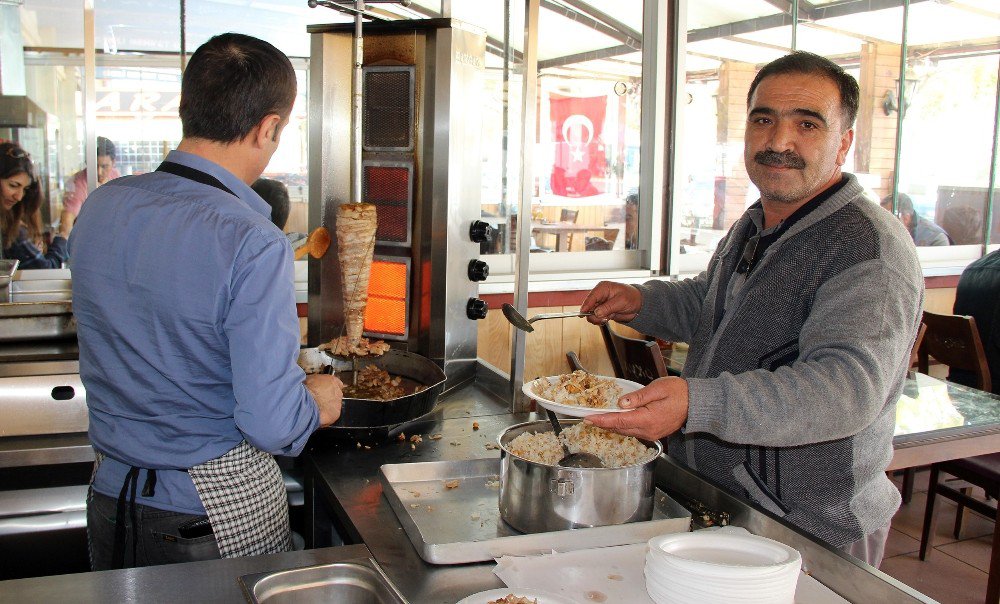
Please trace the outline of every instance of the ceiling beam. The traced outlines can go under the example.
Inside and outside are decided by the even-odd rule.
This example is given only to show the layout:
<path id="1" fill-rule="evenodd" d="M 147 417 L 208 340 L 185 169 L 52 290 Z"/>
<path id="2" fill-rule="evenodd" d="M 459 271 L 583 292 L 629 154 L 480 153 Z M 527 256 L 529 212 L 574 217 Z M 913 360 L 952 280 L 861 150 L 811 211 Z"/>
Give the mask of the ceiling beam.
<path id="1" fill-rule="evenodd" d="M 777 8 L 785 14 L 792 15 L 793 3 L 791 0 L 763 0 L 767 3 Z M 798 4 L 799 14 L 799 20 L 812 20 L 812 15 L 813 5 L 805 0 L 800 0 Z"/>
<path id="2" fill-rule="evenodd" d="M 574 21 L 605 35 L 622 44 L 630 47 L 634 50 L 641 50 L 641 36 L 637 39 L 588 15 L 567 6 L 557 3 L 552 0 L 540 0 L 540 6 L 567 19 Z"/>
<path id="3" fill-rule="evenodd" d="M 582 0 L 562 0 L 563 3 L 595 19 L 604 23 L 617 30 L 623 34 L 637 41 L 641 44 L 642 40 L 642 33 L 630 27 L 624 23 L 590 5 Z"/>
<path id="4" fill-rule="evenodd" d="M 749 33 L 791 25 L 793 21 L 789 14 L 780 13 L 771 15 L 689 31 L 687 41 L 692 42 L 714 39 L 729 36 Z M 903 6 L 904 0 L 847 0 L 847 1 L 824 6 L 817 6 L 812 9 L 810 20 L 814 22 L 831 18 L 899 7 Z M 932 0 L 909 0 L 911 5 L 917 3 Z"/>
<path id="5" fill-rule="evenodd" d="M 937 0 L 942 4 L 979 16 L 995 19 L 1000 19 L 1000 12 L 996 11 L 992 11 L 969 5 L 959 1 L 951 0 Z"/>
<path id="6" fill-rule="evenodd" d="M 549 68 L 560 67 L 580 62 L 608 58 L 636 52 L 636 49 L 626 45 L 618 46 L 564 56 L 537 62 L 539 71 Z"/>
<path id="7" fill-rule="evenodd" d="M 487 36 L 486 39 L 486 52 L 502 58 L 505 56 L 503 41 Z M 424 7 L 415 3 L 411 3 L 406 9 L 427 18 L 442 18 L 441 13 Z M 523 59 L 523 54 L 515 49 L 511 48 L 511 58 L 514 63 L 520 63 Z"/>

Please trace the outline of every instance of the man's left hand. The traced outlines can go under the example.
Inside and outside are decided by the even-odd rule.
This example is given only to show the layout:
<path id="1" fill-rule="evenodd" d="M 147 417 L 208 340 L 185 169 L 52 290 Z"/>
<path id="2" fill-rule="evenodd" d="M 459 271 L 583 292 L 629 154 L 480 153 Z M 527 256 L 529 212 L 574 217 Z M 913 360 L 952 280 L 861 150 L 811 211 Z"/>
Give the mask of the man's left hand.
<path id="1" fill-rule="evenodd" d="M 625 413 L 607 413 L 588 416 L 585 421 L 620 434 L 647 440 L 657 440 L 674 433 L 682 427 L 687 419 L 689 405 L 688 394 L 688 386 L 686 380 L 676 377 L 664 377 L 658 379 L 641 389 L 626 395 L 620 401 L 621 407 L 635 410 Z"/>

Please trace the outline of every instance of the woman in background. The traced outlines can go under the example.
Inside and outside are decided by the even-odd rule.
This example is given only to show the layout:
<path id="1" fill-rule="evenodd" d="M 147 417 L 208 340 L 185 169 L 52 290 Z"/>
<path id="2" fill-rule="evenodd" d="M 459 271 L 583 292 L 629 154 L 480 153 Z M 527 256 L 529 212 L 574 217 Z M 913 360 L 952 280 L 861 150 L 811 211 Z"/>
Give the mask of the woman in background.
<path id="1" fill-rule="evenodd" d="M 64 213 L 59 230 L 47 247 L 43 244 L 40 208 L 42 202 L 39 184 L 34 176 L 33 165 L 29 155 L 14 142 L 0 143 L 0 234 L 2 258 L 20 260 L 19 269 L 60 268 L 68 258 L 67 237 L 72 224 L 72 217 Z"/>

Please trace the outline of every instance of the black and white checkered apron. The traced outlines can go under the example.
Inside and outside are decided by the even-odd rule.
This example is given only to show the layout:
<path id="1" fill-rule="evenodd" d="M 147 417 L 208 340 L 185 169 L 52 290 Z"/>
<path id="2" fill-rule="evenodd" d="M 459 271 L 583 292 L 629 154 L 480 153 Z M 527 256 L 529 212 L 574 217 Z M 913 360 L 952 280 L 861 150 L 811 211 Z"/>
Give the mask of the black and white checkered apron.
<path id="1" fill-rule="evenodd" d="M 222 456 L 190 468 L 188 472 L 193 481 L 210 522 L 222 557 L 227 558 L 283 552 L 291 550 L 291 543 L 287 497 L 280 469 L 272 455 L 261 451 L 243 440 L 239 445 Z"/>
<path id="2" fill-rule="evenodd" d="M 287 497 L 281 472 L 273 456 L 257 449 L 245 441 L 225 454 L 188 469 L 212 528 L 222 558 L 229 558 L 283 552 L 292 550 Z M 140 468 L 132 466 L 118 499 L 117 525 L 113 558 L 113 568 L 124 568 L 127 536 L 124 528 L 125 514 L 131 514 L 134 527 L 136 482 Z M 147 479 L 143 489 L 143 496 L 152 497 L 155 491 L 156 470 L 147 470 Z M 97 450 L 91 484 L 105 455 Z M 135 557 L 136 535 L 133 531 L 131 546 L 133 560 Z"/>

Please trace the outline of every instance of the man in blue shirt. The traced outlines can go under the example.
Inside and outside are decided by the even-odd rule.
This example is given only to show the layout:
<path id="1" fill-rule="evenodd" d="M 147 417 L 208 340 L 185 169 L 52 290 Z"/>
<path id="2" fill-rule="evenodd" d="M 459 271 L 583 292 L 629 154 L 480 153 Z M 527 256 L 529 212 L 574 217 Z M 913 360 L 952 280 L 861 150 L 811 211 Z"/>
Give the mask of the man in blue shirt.
<path id="1" fill-rule="evenodd" d="M 183 74 L 180 109 L 184 139 L 155 172 L 111 181 L 90 194 L 71 235 L 74 311 L 78 325 L 81 377 L 87 390 L 91 439 L 98 457 L 88 504 L 88 529 L 94 570 L 286 551 L 290 546 L 286 494 L 273 454 L 297 455 L 318 426 L 333 424 L 341 414 L 341 382 L 330 375 L 305 375 L 296 364 L 300 334 L 294 299 L 292 250 L 287 239 L 270 221 L 270 208 L 250 187 L 276 150 L 296 94 L 295 72 L 286 56 L 266 42 L 235 33 L 213 37 L 196 51 Z"/>

